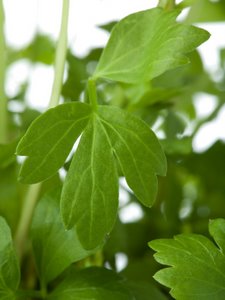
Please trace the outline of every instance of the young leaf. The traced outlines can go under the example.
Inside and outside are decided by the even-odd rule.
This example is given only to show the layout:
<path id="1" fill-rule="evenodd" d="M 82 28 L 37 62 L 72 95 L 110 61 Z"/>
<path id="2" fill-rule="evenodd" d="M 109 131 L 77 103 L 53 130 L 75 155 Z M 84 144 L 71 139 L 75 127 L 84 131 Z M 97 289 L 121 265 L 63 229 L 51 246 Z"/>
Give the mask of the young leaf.
<path id="1" fill-rule="evenodd" d="M 152 9 L 136 13 L 128 16 L 115 25 L 108 43 L 104 50 L 94 75 L 95 78 L 103 78 L 130 83 L 138 83 L 149 80 L 172 68 L 175 68 L 189 62 L 188 58 L 183 55 L 193 50 L 198 46 L 209 38 L 209 33 L 202 29 L 192 26 L 182 24 L 175 21 L 180 11 L 167 12 L 158 7 Z"/>
<path id="2" fill-rule="evenodd" d="M 62 193 L 61 210 L 65 226 L 70 228 L 76 223 L 77 232 L 82 243 L 87 249 L 94 248 L 101 243 L 106 233 L 110 232 L 114 224 L 118 206 L 118 177 L 110 143 L 105 130 L 97 116 L 93 116 L 93 120 L 88 126 L 82 136 L 77 150 L 75 154 L 64 184 Z"/>
<path id="3" fill-rule="evenodd" d="M 162 264 L 171 266 L 171 267 L 160 270 L 153 276 L 157 281 L 171 289 L 171 294 L 175 299 L 188 300 L 210 300 L 215 299 L 220 300 L 224 300 L 225 296 L 225 276 L 224 272 L 225 266 L 224 246 L 225 244 L 225 219 L 219 219 L 209 222 L 209 230 L 215 241 L 219 245 L 220 249 L 212 242 L 207 238 L 201 235 L 193 234 L 183 234 L 175 236 L 174 239 L 163 239 L 152 241 L 148 245 L 157 252 L 154 256 L 157 261 Z"/>
<path id="4" fill-rule="evenodd" d="M 49 296 L 46 300 L 82 300 L 86 299 L 99 300 L 134 300 L 136 299 L 131 293 L 124 283 L 125 283 L 125 280 L 112 271 L 102 268 L 93 267 L 78 271 L 71 269 L 67 276 L 57 288 Z"/>
<path id="5" fill-rule="evenodd" d="M 66 178 L 62 193 L 61 208 L 64 223 L 68 229 L 76 225 L 78 235 L 85 248 L 90 249 L 96 247 L 111 230 L 115 221 L 118 203 L 118 176 L 115 165 L 115 157 L 117 157 L 130 187 L 144 205 L 151 206 L 155 198 L 157 189 L 157 181 L 156 174 L 161 175 L 165 175 L 166 169 L 166 161 L 162 150 L 155 136 L 146 124 L 136 117 L 115 107 L 98 106 L 98 114 L 93 116 L 93 121 L 89 123 L 82 137 Z"/>
<path id="6" fill-rule="evenodd" d="M 62 223 L 59 208 L 59 204 L 61 189 L 55 191 L 45 195 L 40 201 L 35 210 L 31 231 L 33 248 L 39 277 L 43 286 L 44 286 L 59 275 L 63 271 L 72 263 L 80 260 L 92 254 L 96 251 L 86 251 L 81 245 L 78 239 L 76 231 L 74 228 L 66 232 Z"/>
<path id="7" fill-rule="evenodd" d="M 17 289 L 19 285 L 20 278 L 20 274 L 18 262 L 13 245 L 11 235 L 10 229 L 4 219 L 0 216 L 0 299 L 9 300 L 13 300 L 17 298 L 15 294 Z"/>
<path id="8" fill-rule="evenodd" d="M 17 151 L 17 155 L 28 156 L 23 165 L 20 172 L 19 180 L 24 183 L 34 183 L 42 181 L 53 175 L 62 166 L 75 142 L 87 124 L 91 110 L 89 105 L 82 103 L 66 103 L 68 104 L 63 104 L 49 110 L 36 119 L 29 128 L 27 132 L 18 144 Z"/>

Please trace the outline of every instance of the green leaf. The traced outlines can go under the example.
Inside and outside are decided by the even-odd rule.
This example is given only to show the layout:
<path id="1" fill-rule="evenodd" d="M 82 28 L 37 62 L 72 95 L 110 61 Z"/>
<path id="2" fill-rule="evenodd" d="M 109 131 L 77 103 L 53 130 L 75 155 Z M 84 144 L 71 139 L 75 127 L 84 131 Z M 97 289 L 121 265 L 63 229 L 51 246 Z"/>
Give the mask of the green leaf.
<path id="1" fill-rule="evenodd" d="M 15 152 L 16 146 L 18 142 L 18 140 L 16 140 L 8 144 L 0 144 L 0 167 L 1 169 L 5 168 L 11 164 L 11 163 L 15 161 L 16 155 L 15 157 Z"/>
<path id="2" fill-rule="evenodd" d="M 201 235 L 193 234 L 184 234 L 175 236 L 174 239 L 163 239 L 152 241 L 148 245 L 157 252 L 154 256 L 156 260 L 160 263 L 171 267 L 160 270 L 153 276 L 157 281 L 171 289 L 171 294 L 175 299 L 188 300 L 201 300 L 199 299 L 210 300 L 215 299 L 220 300 L 224 300 L 225 292 L 225 276 L 224 272 L 225 266 L 224 246 L 225 244 L 225 220 L 221 219 L 217 219 L 209 222 L 209 230 L 215 241 L 219 245 L 220 249 L 212 242 L 207 238 Z"/>
<path id="3" fill-rule="evenodd" d="M 17 149 L 17 155 L 28 156 L 23 165 L 20 172 L 19 179 L 22 183 L 36 183 L 44 180 L 55 174 L 65 161 L 75 142 L 87 124 L 91 110 L 89 105 L 82 103 L 66 103 L 68 104 L 63 104 L 49 110 L 36 119 L 29 128 L 24 136 L 19 143 Z"/>
<path id="4" fill-rule="evenodd" d="M 94 75 L 95 78 L 103 78 L 130 83 L 138 83 L 149 80 L 161 74 L 170 69 L 180 66 L 189 62 L 188 58 L 184 54 L 190 52 L 209 38 L 209 33 L 202 29 L 192 26 L 182 24 L 175 21 L 180 11 L 167 12 L 159 8 L 152 9 L 136 13 L 128 16 L 115 25 L 108 43 L 104 50 Z"/>
<path id="5" fill-rule="evenodd" d="M 166 172 L 166 158 L 158 141 L 154 134 L 146 124 L 138 118 L 120 109 L 113 107 L 101 106 L 99 109 L 99 115 L 110 140 L 111 145 L 120 164 L 124 175 L 129 186 L 143 204 L 150 207 L 154 202 L 157 191 L 157 179 L 156 174 L 158 175 L 165 176 Z"/>
<path id="6" fill-rule="evenodd" d="M 210 22 L 223 22 L 225 19 L 225 4 L 224 0 L 219 0 L 215 1 L 209 0 L 195 0 L 192 6 L 186 19 L 187 22 L 190 23 L 205 22 L 203 23 Z"/>
<path id="7" fill-rule="evenodd" d="M 85 250 L 81 245 L 78 239 L 76 231 L 74 228 L 70 230 L 65 231 L 64 227 L 62 223 L 59 208 L 59 204 L 61 189 L 57 189 L 56 191 L 46 194 L 41 200 L 35 210 L 31 231 L 33 248 L 39 277 L 43 286 L 44 286 L 49 282 L 54 279 L 72 263 L 80 260 L 94 253 L 97 250 L 91 251 Z"/>
<path id="8" fill-rule="evenodd" d="M 13 245 L 11 235 L 10 229 L 4 219 L 0 216 L 0 299 L 7 300 L 12 300 L 16 299 L 15 293 L 19 285 L 20 279 L 20 274 L 18 262 Z"/>
<path id="9" fill-rule="evenodd" d="M 161 292 L 152 284 L 148 282 L 143 282 L 139 281 L 133 282 L 135 281 L 129 281 L 128 283 L 127 281 L 127 286 L 135 297 L 134 299 L 137 300 L 151 300 L 149 299 L 158 300 L 167 300 L 166 296 Z"/>
<path id="10" fill-rule="evenodd" d="M 91 300 L 89 299 L 96 300 L 135 300 L 131 293 L 124 283 L 125 283 L 125 280 L 114 272 L 103 268 L 92 267 L 80 271 L 76 271 L 73 269 L 71 269 L 69 274 L 55 290 L 49 295 L 48 300 L 85 300 L 83 299 Z"/>
<path id="11" fill-rule="evenodd" d="M 80 143 L 72 161 L 63 189 L 62 194 L 61 209 L 64 222 L 67 228 L 71 228 L 75 224 L 81 242 L 87 249 L 96 247 L 102 240 L 106 234 L 110 232 L 114 224 L 118 205 L 118 176 L 116 169 L 115 158 L 117 158 L 128 183 L 140 201 L 147 206 L 151 206 L 155 198 L 157 190 L 157 179 L 156 174 L 161 175 L 165 175 L 166 169 L 166 162 L 164 154 L 154 134 L 146 124 L 136 117 L 115 107 L 99 106 L 97 115 L 93 115 L 93 119 L 89 124 L 81 138 Z"/>
<path id="12" fill-rule="evenodd" d="M 105 129 L 96 115 L 90 123 L 82 136 L 77 150 L 73 159 L 63 187 L 62 195 L 61 208 L 62 214 L 66 227 L 71 228 L 75 223 L 80 240 L 87 249 L 95 247 L 101 243 L 106 233 L 110 232 L 114 224 L 118 206 L 118 184 L 116 167 L 109 139 Z"/>

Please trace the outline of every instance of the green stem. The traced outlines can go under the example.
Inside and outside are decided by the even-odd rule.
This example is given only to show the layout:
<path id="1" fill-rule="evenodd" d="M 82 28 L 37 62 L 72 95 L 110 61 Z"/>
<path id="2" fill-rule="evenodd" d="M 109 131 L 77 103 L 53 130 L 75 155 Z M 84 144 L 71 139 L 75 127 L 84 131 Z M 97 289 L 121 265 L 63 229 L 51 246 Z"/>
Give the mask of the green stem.
<path id="1" fill-rule="evenodd" d="M 88 84 L 88 91 L 89 101 L 92 106 L 94 111 L 97 111 L 98 103 L 97 104 L 97 99 L 96 84 L 94 79 L 90 78 L 89 77 Z"/>
<path id="2" fill-rule="evenodd" d="M 67 31 L 69 11 L 69 0 L 63 0 L 62 18 L 58 44 L 57 44 L 55 64 L 55 75 L 52 90 L 51 98 L 49 104 L 49 108 L 53 107 L 59 104 L 59 100 L 61 91 L 64 68 L 66 56 L 67 46 Z M 17 250 L 20 260 L 22 260 L 25 248 L 25 244 L 29 231 L 30 225 L 35 207 L 39 197 L 39 193 L 41 188 L 42 183 L 38 183 L 40 184 L 31 185 L 28 189 L 24 202 L 22 212 L 15 238 L 15 242 Z"/>
<path id="3" fill-rule="evenodd" d="M 53 107 L 57 105 L 58 105 L 60 96 L 63 78 L 65 62 L 66 61 L 67 47 L 67 29 L 68 25 L 69 7 L 69 0 L 63 0 L 62 18 L 60 31 L 59 38 L 56 51 L 55 66 L 55 76 L 53 84 L 53 88 L 51 97 L 49 105 L 49 107 Z"/>
<path id="4" fill-rule="evenodd" d="M 8 118 L 7 115 L 7 101 L 5 93 L 5 79 L 6 59 L 6 48 L 4 34 L 4 20 L 5 22 L 4 13 L 3 0 L 0 0 L 0 143 L 6 143 L 7 141 L 7 134 L 8 136 L 7 129 Z"/>
<path id="5" fill-rule="evenodd" d="M 41 186 L 41 182 L 40 183 L 29 186 L 29 187 L 25 197 L 24 202 L 23 208 L 20 220 L 15 238 L 15 242 L 17 249 L 17 253 L 20 260 L 21 260 L 26 247 L 26 241 L 33 213 L 36 203 L 38 199 Z"/>

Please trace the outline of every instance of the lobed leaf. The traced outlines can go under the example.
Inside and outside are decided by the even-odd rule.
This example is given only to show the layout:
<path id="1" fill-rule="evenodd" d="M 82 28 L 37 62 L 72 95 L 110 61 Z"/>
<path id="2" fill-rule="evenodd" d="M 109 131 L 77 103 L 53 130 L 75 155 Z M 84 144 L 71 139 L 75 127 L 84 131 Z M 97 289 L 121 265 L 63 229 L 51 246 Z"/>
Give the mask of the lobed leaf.
<path id="1" fill-rule="evenodd" d="M 57 277 L 61 273 L 71 264 L 84 258 L 94 253 L 96 249 L 89 251 L 85 250 L 80 243 L 75 228 L 65 231 L 61 218 L 59 208 L 60 193 L 61 189 L 57 190 L 47 194 L 41 199 L 36 208 L 35 211 L 32 224 L 31 231 L 32 242 L 36 265 L 41 282 L 43 286 L 46 286 L 49 282 Z"/>
<path id="2" fill-rule="evenodd" d="M 118 205 L 118 179 L 116 159 L 119 163 L 129 186 L 144 205 L 149 206 L 153 204 L 157 190 L 157 175 L 166 175 L 166 160 L 159 142 L 148 126 L 138 118 L 116 107 L 99 106 L 97 112 L 92 112 L 89 105 L 82 103 L 68 103 L 51 109 L 35 120 L 17 147 L 17 154 L 28 156 L 23 165 L 20 174 L 20 178 L 24 182 L 32 183 L 43 180 L 54 174 L 63 164 L 76 139 L 83 132 L 80 142 L 72 160 L 62 191 L 61 204 L 61 212 L 65 226 L 69 229 L 75 225 L 79 239 L 86 249 L 92 249 L 97 247 L 111 230 L 115 222 Z"/>
<path id="3" fill-rule="evenodd" d="M 101 121 L 104 126 L 110 141 L 111 145 L 120 164 L 124 175 L 130 188 L 133 190 L 139 200 L 145 205 L 151 207 L 155 199 L 157 191 L 157 175 L 165 176 L 166 172 L 166 159 L 161 147 L 155 135 L 145 123 L 135 116 L 115 107 L 100 106 L 99 110 L 99 114 Z"/>
<path id="4" fill-rule="evenodd" d="M 114 224 L 118 206 L 118 177 L 110 143 L 104 128 L 96 115 L 94 116 L 82 136 L 77 150 L 75 154 L 64 184 L 62 192 L 61 210 L 64 222 L 67 228 L 71 228 L 75 223 L 80 240 L 87 249 L 95 247 L 101 243 L 106 233 L 110 232 Z"/>
<path id="5" fill-rule="evenodd" d="M 171 289 L 171 294 L 175 299 L 188 300 L 201 300 L 199 299 L 209 300 L 214 299 L 221 300 L 225 298 L 225 276 L 224 272 L 225 266 L 224 245 L 225 241 L 225 220 L 221 219 L 210 221 L 209 226 L 209 230 L 216 242 L 220 247 L 220 249 L 212 242 L 207 238 L 201 235 L 193 234 L 183 234 L 175 236 L 174 239 L 163 239 L 152 241 L 148 245 L 157 252 L 154 256 L 159 263 L 170 266 L 157 272 L 154 277 L 157 281 Z"/>
<path id="6" fill-rule="evenodd" d="M 68 229 L 75 225 L 82 244 L 88 249 L 96 247 L 104 238 L 106 234 L 110 232 L 115 222 L 118 204 L 118 176 L 116 169 L 115 158 L 117 158 L 129 185 L 142 203 L 148 206 L 152 205 L 156 195 L 157 189 L 157 181 L 156 174 L 165 175 L 166 169 L 166 160 L 160 145 L 155 136 L 146 124 L 136 117 L 115 107 L 99 106 L 98 110 L 98 114 L 94 115 L 83 135 L 70 167 L 62 192 L 61 209 L 64 222 Z"/>
<path id="7" fill-rule="evenodd" d="M 180 66 L 189 62 L 188 58 L 184 54 L 190 52 L 209 38 L 209 33 L 202 29 L 192 26 L 175 22 L 180 11 L 173 11 L 167 12 L 160 8 L 154 8 L 149 10 L 139 12 L 128 16 L 115 25 L 113 29 L 109 40 L 102 54 L 94 75 L 95 78 L 104 78 L 112 80 L 130 83 L 140 83 L 151 79 L 158 76 L 168 70 Z"/>
<path id="8" fill-rule="evenodd" d="M 19 176 L 19 180 L 24 183 L 36 183 L 44 180 L 55 174 L 65 161 L 75 142 L 87 124 L 91 110 L 89 105 L 82 103 L 65 103 L 49 110 L 37 118 L 31 125 L 19 143 L 17 149 L 17 155 L 28 156 L 22 166 Z"/>
<path id="9" fill-rule="evenodd" d="M 0 299 L 9 300 L 16 300 L 16 291 L 19 285 L 20 279 L 20 274 L 18 261 L 15 252 L 12 241 L 10 229 L 7 224 L 5 220 L 0 216 Z"/>

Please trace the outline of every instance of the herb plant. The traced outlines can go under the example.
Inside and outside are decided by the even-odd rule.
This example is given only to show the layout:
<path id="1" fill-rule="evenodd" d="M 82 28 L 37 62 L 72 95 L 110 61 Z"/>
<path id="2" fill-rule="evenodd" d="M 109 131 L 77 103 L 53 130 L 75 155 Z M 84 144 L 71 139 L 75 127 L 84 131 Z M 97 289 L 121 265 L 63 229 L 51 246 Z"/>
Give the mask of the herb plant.
<path id="1" fill-rule="evenodd" d="M 182 300 L 225 299 L 225 249 L 224 176 L 224 143 L 219 141 L 204 153 L 196 153 L 192 148 L 192 141 L 203 125 L 217 116 L 224 104 L 224 49 L 221 50 L 220 78 L 212 79 L 203 66 L 203 62 L 196 48 L 207 40 L 211 34 L 203 29 L 190 24 L 194 22 L 225 20 L 224 2 L 206 0 L 186 1 L 160 0 L 157 7 L 132 14 L 117 22 L 104 25 L 102 29 L 111 33 L 105 49 L 93 49 L 85 58 L 78 58 L 67 47 L 67 31 L 69 8 L 69 0 L 63 0 L 61 28 L 57 44 L 39 32 L 29 46 L 19 50 L 12 49 L 6 44 L 4 34 L 4 10 L 2 0 L 0 6 L 0 167 L 0 299 L 10 300 L 23 299 L 42 299 L 57 300 L 74 299 L 162 300 L 174 298 Z M 34 64 L 55 65 L 55 75 L 48 109 L 43 113 L 31 109 L 26 103 L 26 81 L 15 96 L 9 97 L 5 90 L 5 77 L 8 66 L 24 58 Z M 195 97 L 199 92 L 214 95 L 218 101 L 213 111 L 204 118 L 198 119 L 195 107 Z M 142 218 L 125 223 L 120 212 L 134 203 L 141 209 Z M 117 259 L 121 253 L 127 257 L 128 265 L 119 273 Z M 178 22 L 177 17 L 187 7 L 191 8 L 185 20 Z M 16 101 L 24 106 L 21 112 L 10 109 Z M 128 199 L 125 208 L 119 200 L 122 190 Z M 66 60 L 68 65 L 67 79 L 63 82 L 63 76 Z M 189 123 L 193 124 L 191 133 L 186 134 Z M 209 238 L 207 230 L 209 221 L 209 232 L 215 243 Z M 164 133 L 160 140 L 155 133 Z M 158 263 L 169 266 L 161 269 Z M 58 104 L 61 95 L 64 103 Z M 153 258 L 151 248 L 156 252 Z"/>

